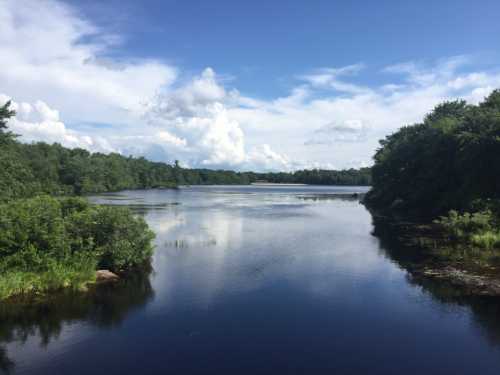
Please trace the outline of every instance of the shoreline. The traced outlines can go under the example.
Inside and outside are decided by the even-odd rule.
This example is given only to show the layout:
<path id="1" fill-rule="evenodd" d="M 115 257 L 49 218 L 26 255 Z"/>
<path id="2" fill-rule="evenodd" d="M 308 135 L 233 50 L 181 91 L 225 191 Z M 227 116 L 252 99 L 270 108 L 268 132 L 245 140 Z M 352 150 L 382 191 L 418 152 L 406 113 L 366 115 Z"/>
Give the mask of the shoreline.
<path id="1" fill-rule="evenodd" d="M 411 277 L 417 280 L 431 280 L 452 286 L 457 293 L 465 296 L 490 297 L 500 298 L 500 268 L 497 267 L 493 257 L 489 258 L 487 252 L 473 248 L 469 243 L 449 243 L 443 236 L 436 224 L 407 221 L 403 218 L 386 215 L 379 215 L 367 207 L 372 215 L 374 226 L 374 232 L 376 236 L 390 243 L 391 255 L 402 268 L 406 270 Z"/>
<path id="2" fill-rule="evenodd" d="M 257 182 L 250 183 L 250 186 L 309 186 L 309 184 L 295 183 L 276 183 L 258 182 Z"/>
<path id="3" fill-rule="evenodd" d="M 489 275 L 483 275 L 463 269 L 458 268 L 451 265 L 447 265 L 440 268 L 436 267 L 431 267 L 425 266 L 419 269 L 416 269 L 409 271 L 414 278 L 424 278 L 438 281 L 450 284 L 454 287 L 458 288 L 461 294 L 470 296 L 493 297 L 500 297 L 500 278 Z"/>

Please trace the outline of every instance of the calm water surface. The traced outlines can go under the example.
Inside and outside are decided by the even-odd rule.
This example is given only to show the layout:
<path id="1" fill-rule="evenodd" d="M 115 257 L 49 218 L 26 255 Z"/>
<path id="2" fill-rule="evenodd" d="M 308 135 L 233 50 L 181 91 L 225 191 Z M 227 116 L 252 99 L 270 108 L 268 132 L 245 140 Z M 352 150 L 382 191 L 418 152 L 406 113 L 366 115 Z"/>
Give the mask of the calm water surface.
<path id="1" fill-rule="evenodd" d="M 324 374 L 500 374 L 500 310 L 495 300 L 465 300 L 456 296 L 453 290 L 439 285 L 415 283 L 403 268 L 404 258 L 389 240 L 373 236 L 372 216 L 350 193 L 366 191 L 357 187 L 188 187 L 175 191 L 165 190 L 129 191 L 90 198 L 95 202 L 130 206 L 146 219 L 157 235 L 152 274 L 136 277 L 116 286 L 102 288 L 97 293 L 81 297 L 55 297 L 47 306 L 15 311 L 14 307 L 3 307 L 0 325 L 0 367 L 5 372 L 28 374 L 279 374 L 283 373 Z"/>

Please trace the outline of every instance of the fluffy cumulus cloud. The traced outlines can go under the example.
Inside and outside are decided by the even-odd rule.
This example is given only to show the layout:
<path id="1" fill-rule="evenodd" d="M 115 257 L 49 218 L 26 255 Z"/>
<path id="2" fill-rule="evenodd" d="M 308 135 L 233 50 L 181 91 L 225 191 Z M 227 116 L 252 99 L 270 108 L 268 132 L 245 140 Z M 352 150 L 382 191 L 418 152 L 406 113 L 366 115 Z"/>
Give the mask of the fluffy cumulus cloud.
<path id="1" fill-rule="evenodd" d="M 50 143 L 59 143 L 67 147 L 73 148 L 78 147 L 94 151 L 107 152 L 111 152 L 115 150 L 104 137 L 84 135 L 72 130 L 68 129 L 60 119 L 58 111 L 49 107 L 47 104 L 39 100 L 32 104 L 24 102 L 18 103 L 11 100 L 11 98 L 4 94 L 0 94 L 0 106 L 9 101 L 11 102 L 11 108 L 16 112 L 16 116 L 9 121 L 9 129 L 15 134 L 19 135 L 21 140 L 28 142 L 42 141 Z"/>
<path id="2" fill-rule="evenodd" d="M 244 168 L 289 169 L 287 158 L 273 151 L 267 143 L 246 151 L 245 142 L 245 135 L 239 123 L 230 116 L 230 110 L 238 99 L 238 92 L 228 92 L 218 81 L 215 73 L 212 69 L 206 68 L 199 77 L 194 77 L 191 81 L 176 89 L 159 94 L 148 104 L 145 118 L 152 130 L 159 134 L 168 135 L 168 140 L 163 145 L 166 153 L 172 150 L 172 142 L 175 150 L 174 155 L 190 166 Z"/>
<path id="3" fill-rule="evenodd" d="M 228 96 L 225 89 L 217 83 L 215 74 L 212 69 L 206 68 L 199 77 L 195 77 L 189 82 L 175 90 L 163 92 L 155 97 L 148 105 L 145 117 L 150 127 L 159 134 L 163 134 L 168 138 L 165 143 L 166 151 L 173 145 L 178 156 L 190 165 L 224 166 L 241 164 L 246 159 L 244 135 L 238 123 L 230 119 L 224 104 Z"/>
<path id="4" fill-rule="evenodd" d="M 176 159 L 186 166 L 197 167 L 267 170 L 291 170 L 301 168 L 345 168 L 369 165 L 379 139 L 405 125 L 417 122 L 437 104 L 445 100 L 460 98 L 476 103 L 500 85 L 500 72 L 476 70 L 468 57 L 454 57 L 432 63 L 404 62 L 373 73 L 382 84 L 372 85 L 360 84 L 360 76 L 371 68 L 360 63 L 343 67 L 324 67 L 290 77 L 291 91 L 280 97 L 265 100 L 248 96 L 226 86 L 213 69 L 207 68 L 198 74 L 190 77 L 180 68 L 155 59 L 115 58 L 116 52 L 126 40 L 126 36 L 110 34 L 80 15 L 73 7 L 56 0 L 0 0 L 0 92 L 7 94 L 0 97 L 0 103 L 12 96 L 18 117 L 10 121 L 10 127 L 25 141 L 58 142 L 69 147 L 81 147 L 94 151 L 144 155 L 152 159 L 171 162 Z"/>

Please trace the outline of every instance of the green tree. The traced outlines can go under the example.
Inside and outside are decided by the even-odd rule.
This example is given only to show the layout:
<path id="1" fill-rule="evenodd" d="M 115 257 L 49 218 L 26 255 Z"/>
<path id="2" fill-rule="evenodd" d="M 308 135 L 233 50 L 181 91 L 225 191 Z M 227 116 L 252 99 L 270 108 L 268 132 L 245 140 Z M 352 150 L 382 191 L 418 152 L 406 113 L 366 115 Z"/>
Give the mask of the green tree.
<path id="1" fill-rule="evenodd" d="M 0 132 L 5 132 L 7 128 L 7 122 L 11 117 L 15 116 L 15 111 L 11 109 L 10 110 L 11 102 L 12 101 L 7 101 L 4 105 L 0 106 Z"/>
<path id="2" fill-rule="evenodd" d="M 480 105 L 468 105 L 463 101 L 448 102 L 438 105 L 425 119 L 422 123 L 404 127 L 380 141 L 380 146 L 374 157 L 375 163 L 372 169 L 373 187 L 365 199 L 370 207 L 397 210 L 400 214 L 433 217 L 444 214 L 452 209 L 461 211 L 474 209 L 475 201 L 494 202 L 500 200 L 500 91 L 496 90 Z"/>

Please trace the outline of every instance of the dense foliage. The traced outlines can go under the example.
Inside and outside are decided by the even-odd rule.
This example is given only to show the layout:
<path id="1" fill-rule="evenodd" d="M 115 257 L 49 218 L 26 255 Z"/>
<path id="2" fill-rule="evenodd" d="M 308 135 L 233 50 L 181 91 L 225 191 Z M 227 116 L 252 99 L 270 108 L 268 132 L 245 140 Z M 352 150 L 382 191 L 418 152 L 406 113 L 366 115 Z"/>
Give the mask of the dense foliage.
<path id="1" fill-rule="evenodd" d="M 463 101 L 457 101 L 440 104 L 425 119 L 422 123 L 411 126 L 406 126 L 383 140 L 374 157 L 375 163 L 372 169 L 373 187 L 366 199 L 369 206 L 380 208 L 389 208 L 404 214 L 431 217 L 446 214 L 450 209 L 476 211 L 482 209 L 495 209 L 500 199 L 500 90 L 495 91 L 479 105 L 468 105 Z"/>
<path id="2" fill-rule="evenodd" d="M 434 222 L 443 232 L 448 241 L 457 244 L 462 248 L 477 248 L 489 250 L 500 248 L 500 90 L 496 90 L 479 105 L 469 105 L 464 101 L 447 102 L 439 105 L 419 124 L 404 127 L 380 142 L 381 146 L 375 154 L 375 164 L 372 169 L 373 187 L 364 200 L 370 207 L 409 217 L 429 219 L 439 216 Z"/>
<path id="3" fill-rule="evenodd" d="M 127 157 L 114 153 L 109 154 L 91 153 L 82 149 L 69 149 L 57 144 L 50 145 L 45 143 L 22 144 L 12 136 L 4 136 L 1 144 L 0 161 L 0 199 L 27 197 L 40 193 L 59 195 L 85 194 L 132 189 L 159 188 L 174 187 L 178 185 L 200 185 L 245 184 L 261 181 L 276 183 L 297 183 L 327 185 L 369 185 L 371 181 L 370 168 L 363 168 L 359 170 L 352 169 L 341 171 L 317 170 L 306 170 L 289 173 L 267 173 L 239 172 L 223 170 L 195 169 L 181 168 L 177 163 L 173 166 L 165 163 L 149 161 L 143 158 Z"/>
<path id="4" fill-rule="evenodd" d="M 39 196 L 34 198 L 14 200 L 0 205 L 0 299 L 16 294 L 31 292 L 40 292 L 65 287 L 80 287 L 93 280 L 96 269 L 103 268 L 117 272 L 146 264 L 152 253 L 151 242 L 153 235 L 142 218 L 132 215 L 130 210 L 123 208 L 91 205 L 83 198 L 64 198 L 58 199 L 47 196 Z"/>
<path id="5" fill-rule="evenodd" d="M 154 163 L 141 158 L 125 157 L 114 153 L 107 155 L 99 153 L 91 153 L 82 149 L 71 149 L 65 148 L 58 144 L 49 145 L 44 143 L 26 144 L 20 143 L 11 137 L 4 139 L 0 156 L 0 197 L 5 199 L 25 197 L 31 196 L 36 193 L 43 193 L 61 195 L 81 194 L 141 188 L 170 187 L 175 186 L 174 168 L 164 163 Z"/>
<path id="6" fill-rule="evenodd" d="M 70 150 L 58 145 L 36 144 L 28 145 L 17 142 L 14 135 L 7 130 L 7 120 L 15 114 L 10 109 L 10 103 L 6 103 L 0 110 L 0 274 L 0 300 L 14 295 L 40 293 L 65 287 L 81 288 L 95 279 L 96 269 L 102 268 L 118 272 L 145 264 L 151 256 L 153 235 L 142 218 L 134 216 L 127 208 L 95 206 L 80 198 L 53 198 L 41 193 L 68 194 L 115 190 L 122 188 L 163 186 L 171 181 L 171 171 L 163 164 L 147 162 L 143 159 L 125 158 L 119 155 L 91 154 L 83 150 Z"/>

